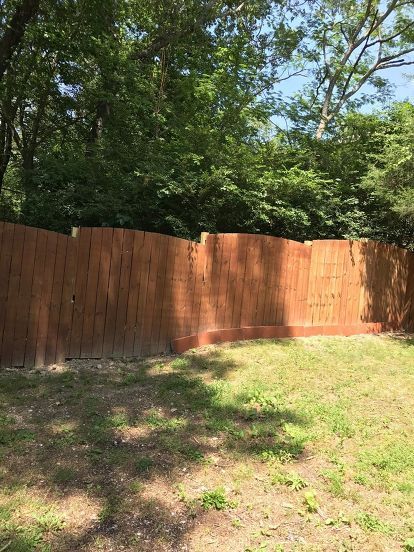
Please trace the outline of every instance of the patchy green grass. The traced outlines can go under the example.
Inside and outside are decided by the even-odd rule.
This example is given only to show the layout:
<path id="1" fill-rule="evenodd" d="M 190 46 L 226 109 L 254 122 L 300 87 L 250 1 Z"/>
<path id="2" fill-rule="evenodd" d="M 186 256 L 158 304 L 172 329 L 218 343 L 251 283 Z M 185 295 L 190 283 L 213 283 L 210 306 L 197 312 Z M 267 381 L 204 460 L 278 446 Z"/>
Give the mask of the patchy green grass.
<path id="1" fill-rule="evenodd" d="M 143 361 L 71 361 L 52 370 L 1 372 L 0 376 L 0 550 L 12 552 L 89 550 L 196 551 L 383 551 L 414 550 L 414 342 L 410 339 L 365 336 L 349 338 L 318 338 L 248 342 L 200 349 L 181 356 Z"/>

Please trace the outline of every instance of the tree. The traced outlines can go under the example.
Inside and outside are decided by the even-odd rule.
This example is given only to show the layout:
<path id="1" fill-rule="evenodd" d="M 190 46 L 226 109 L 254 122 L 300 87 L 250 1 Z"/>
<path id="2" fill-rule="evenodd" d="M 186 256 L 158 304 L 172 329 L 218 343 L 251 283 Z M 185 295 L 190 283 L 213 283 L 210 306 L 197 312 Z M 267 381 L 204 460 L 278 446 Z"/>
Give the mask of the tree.
<path id="1" fill-rule="evenodd" d="M 28 23 L 35 18 L 38 12 L 40 0 L 23 0 L 16 6 L 15 10 L 10 19 L 3 19 L 4 30 L 0 40 L 0 81 L 1 81 L 5 72 L 10 64 L 13 54 L 22 41 Z"/>
<path id="2" fill-rule="evenodd" d="M 313 72 L 314 78 L 311 95 L 311 108 L 318 108 L 319 115 L 316 132 L 316 138 L 321 140 L 326 130 L 327 126 L 338 114 L 346 104 L 353 100 L 363 87 L 369 85 L 377 91 L 384 91 L 388 81 L 378 75 L 388 69 L 410 65 L 414 63 L 410 55 L 414 50 L 414 2 L 410 0 L 388 0 L 385 4 L 379 0 L 341 0 L 318 0 L 307 15 L 308 27 L 310 31 L 307 58 L 314 66 Z M 368 101 L 367 95 L 362 101 Z"/>

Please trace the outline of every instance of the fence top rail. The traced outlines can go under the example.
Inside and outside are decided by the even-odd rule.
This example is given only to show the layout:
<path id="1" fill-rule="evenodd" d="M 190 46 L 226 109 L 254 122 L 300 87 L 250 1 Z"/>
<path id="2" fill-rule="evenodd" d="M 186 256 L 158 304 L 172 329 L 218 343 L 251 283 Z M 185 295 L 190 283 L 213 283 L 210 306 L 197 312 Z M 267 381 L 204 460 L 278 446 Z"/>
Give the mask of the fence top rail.
<path id="1" fill-rule="evenodd" d="M 281 241 L 287 243 L 310 246 L 314 243 L 320 243 L 333 244 L 339 242 L 353 244 L 375 245 L 375 246 L 387 248 L 397 251 L 404 251 L 414 256 L 414 252 L 406 248 L 389 243 L 365 238 L 353 239 L 344 239 L 334 238 L 307 240 L 304 242 L 278 236 L 274 236 L 269 234 L 259 234 L 242 232 L 238 233 L 234 232 L 223 232 L 213 233 L 203 232 L 208 240 L 215 237 L 234 236 L 249 238 L 255 238 L 259 237 L 269 239 Z M 146 231 L 137 229 L 129 228 L 106 226 L 89 226 L 72 227 L 77 231 L 73 233 L 70 231 L 67 233 L 54 231 L 49 229 L 5 221 L 0 221 L 0 224 L 7 224 L 22 228 L 26 228 L 36 230 L 40 230 L 67 237 L 76 239 L 82 230 L 91 229 L 103 229 L 101 228 L 116 230 L 114 229 L 129 230 L 146 235 L 161 236 L 169 238 L 173 238 L 177 240 L 199 246 L 204 245 L 203 241 L 192 240 L 158 232 Z"/>

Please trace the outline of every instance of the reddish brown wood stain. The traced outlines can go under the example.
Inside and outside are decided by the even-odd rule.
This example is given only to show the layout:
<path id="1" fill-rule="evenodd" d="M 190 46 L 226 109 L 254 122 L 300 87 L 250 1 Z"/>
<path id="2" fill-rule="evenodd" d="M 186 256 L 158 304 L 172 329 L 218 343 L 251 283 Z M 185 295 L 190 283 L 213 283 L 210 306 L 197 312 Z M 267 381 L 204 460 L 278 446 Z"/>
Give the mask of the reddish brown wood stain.
<path id="1" fill-rule="evenodd" d="M 318 335 L 348 335 L 404 328 L 414 331 L 414 254 L 390 245 L 366 241 L 324 240 L 306 244 L 274 237 L 243 234 L 208 235 L 205 244 L 147 232 L 102 228 L 82 228 L 76 238 L 43 230 L 0 222 L 0 366 L 38 366 L 72 358 L 127 357 L 168 352 L 172 346 L 177 353 L 205 344 L 246 339 L 292 337 Z"/>

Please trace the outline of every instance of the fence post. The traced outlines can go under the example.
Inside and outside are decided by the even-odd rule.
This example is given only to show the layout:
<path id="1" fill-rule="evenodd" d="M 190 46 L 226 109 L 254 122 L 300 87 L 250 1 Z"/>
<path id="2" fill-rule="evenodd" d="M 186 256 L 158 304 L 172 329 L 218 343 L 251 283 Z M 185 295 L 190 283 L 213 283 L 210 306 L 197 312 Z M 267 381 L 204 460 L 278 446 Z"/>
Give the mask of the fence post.
<path id="1" fill-rule="evenodd" d="M 201 232 L 200 241 L 201 244 L 205 245 L 209 234 L 208 232 Z"/>
<path id="2" fill-rule="evenodd" d="M 77 238 L 78 236 L 79 231 L 80 227 L 72 227 L 71 232 L 71 237 L 73 238 Z"/>
<path id="3" fill-rule="evenodd" d="M 304 245 L 307 246 L 312 246 L 313 242 L 314 241 L 310 241 L 306 240 L 308 241 L 304 241 Z"/>

